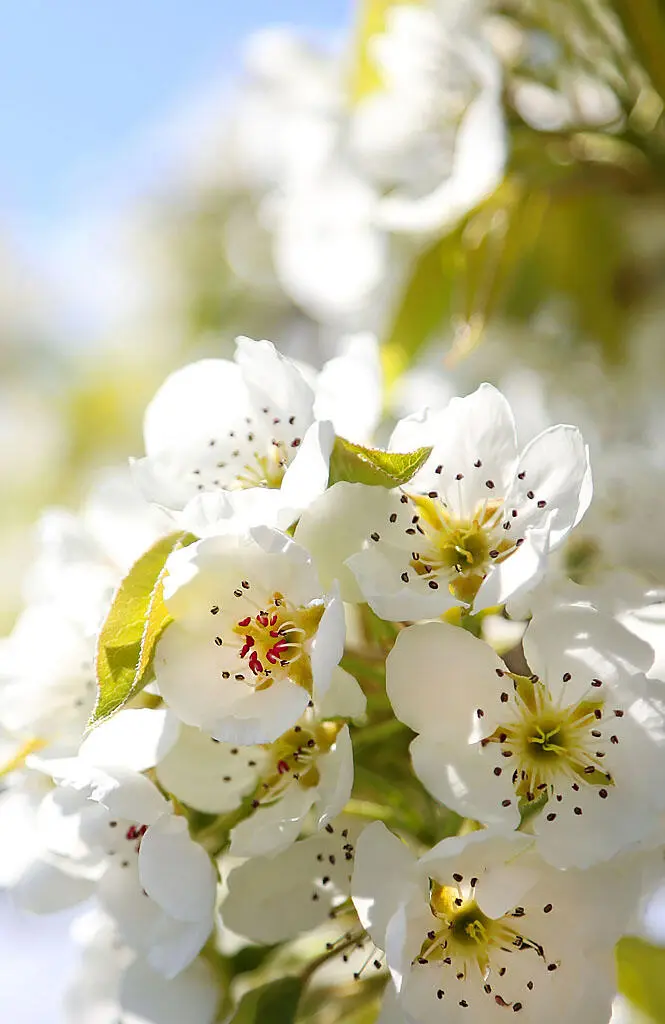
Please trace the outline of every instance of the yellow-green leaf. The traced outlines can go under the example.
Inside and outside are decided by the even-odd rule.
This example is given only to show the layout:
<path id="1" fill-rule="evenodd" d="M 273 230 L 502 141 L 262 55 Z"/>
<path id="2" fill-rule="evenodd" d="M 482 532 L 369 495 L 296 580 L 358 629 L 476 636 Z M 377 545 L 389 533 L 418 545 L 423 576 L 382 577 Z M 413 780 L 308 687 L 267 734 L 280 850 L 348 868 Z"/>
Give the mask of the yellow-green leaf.
<path id="1" fill-rule="evenodd" d="M 228 1024 L 293 1024 L 302 991 L 303 983 L 301 979 L 295 976 L 287 976 L 246 992 Z"/>
<path id="2" fill-rule="evenodd" d="M 631 1003 L 655 1022 L 665 1021 L 665 948 L 655 946 L 642 939 L 633 936 L 622 938 L 616 949 L 619 988 L 620 992 L 629 999 Z"/>
<path id="3" fill-rule="evenodd" d="M 431 453 L 431 447 L 424 447 L 408 453 L 397 453 L 362 446 L 337 436 L 330 461 L 330 485 L 342 481 L 392 488 L 407 483 L 423 465 Z"/>
<path id="4" fill-rule="evenodd" d="M 97 702 L 90 722 L 95 723 L 107 718 L 143 689 L 149 679 L 155 645 L 170 620 L 162 595 L 166 560 L 174 550 L 192 543 L 195 539 L 190 533 L 177 532 L 160 539 L 137 560 L 119 586 L 99 636 L 96 661 L 97 683 Z"/>

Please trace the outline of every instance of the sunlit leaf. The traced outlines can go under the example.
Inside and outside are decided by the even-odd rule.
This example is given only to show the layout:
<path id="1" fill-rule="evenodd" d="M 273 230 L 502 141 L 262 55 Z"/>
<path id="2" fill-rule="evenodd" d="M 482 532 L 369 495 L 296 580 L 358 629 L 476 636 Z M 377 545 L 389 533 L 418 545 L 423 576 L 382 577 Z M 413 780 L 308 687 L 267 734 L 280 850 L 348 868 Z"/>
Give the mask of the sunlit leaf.
<path id="1" fill-rule="evenodd" d="M 665 948 L 655 946 L 638 937 L 624 937 L 619 943 L 616 950 L 618 972 L 619 990 L 640 1010 L 656 1022 L 665 1021 Z"/>
<path id="2" fill-rule="evenodd" d="M 330 462 L 330 486 L 341 481 L 392 488 L 407 483 L 424 464 L 431 453 L 431 447 L 424 447 L 408 453 L 397 453 L 362 446 L 337 437 L 333 449 Z"/>
<path id="3" fill-rule="evenodd" d="M 301 979 L 295 976 L 287 976 L 251 990 L 244 995 L 228 1024 L 294 1024 L 303 985 Z"/>
<path id="4" fill-rule="evenodd" d="M 96 665 L 98 690 L 96 704 L 91 721 L 95 723 L 107 718 L 143 689 L 148 681 L 155 645 L 170 620 L 162 595 L 166 560 L 173 551 L 189 544 L 196 539 L 190 534 L 179 532 L 160 539 L 134 564 L 119 586 L 99 636 Z"/>

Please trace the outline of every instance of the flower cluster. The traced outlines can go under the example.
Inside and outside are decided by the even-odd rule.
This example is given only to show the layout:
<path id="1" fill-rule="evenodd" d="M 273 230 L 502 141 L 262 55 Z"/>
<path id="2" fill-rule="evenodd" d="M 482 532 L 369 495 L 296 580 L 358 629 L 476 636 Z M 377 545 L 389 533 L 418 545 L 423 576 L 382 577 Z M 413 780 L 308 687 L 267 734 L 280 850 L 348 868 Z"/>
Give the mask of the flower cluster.
<path id="1" fill-rule="evenodd" d="M 640 629 L 644 609 L 565 582 L 554 554 L 588 509 L 592 488 L 587 446 L 575 426 L 551 426 L 520 450 L 510 404 L 492 385 L 398 421 L 385 449 L 367 447 L 362 429 L 381 412 L 362 408 L 355 438 L 338 433 L 343 411 L 314 371 L 282 356 L 270 342 L 240 338 L 235 359 L 191 363 L 166 381 L 146 411 L 144 457 L 133 462 L 131 480 L 107 482 L 80 518 L 53 513 L 45 519 L 26 610 L 0 650 L 0 689 L 4 790 L 0 797 L 0 878 L 20 906 L 42 913 L 94 900 L 78 927 L 83 969 L 68 995 L 71 1021 L 88 1021 L 105 1000 L 115 1019 L 180 1020 L 209 1024 L 238 1003 L 238 958 L 248 943 L 299 949 L 306 966 L 290 979 L 298 992 L 319 967 L 341 965 L 362 1001 L 385 986 L 380 1021 L 415 1024 L 507 1018 L 608 1024 L 615 988 L 614 947 L 657 882 L 665 807 L 665 683 L 653 677 L 657 630 Z M 273 951 L 264 966 L 268 987 L 286 984 Z"/>

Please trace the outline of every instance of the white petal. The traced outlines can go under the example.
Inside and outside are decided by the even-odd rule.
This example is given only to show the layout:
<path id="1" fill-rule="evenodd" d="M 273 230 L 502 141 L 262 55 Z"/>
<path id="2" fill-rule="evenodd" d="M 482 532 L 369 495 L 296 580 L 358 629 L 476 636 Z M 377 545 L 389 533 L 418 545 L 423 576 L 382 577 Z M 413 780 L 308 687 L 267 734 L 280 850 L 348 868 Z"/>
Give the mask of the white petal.
<path id="1" fill-rule="evenodd" d="M 330 686 L 321 699 L 317 702 L 317 714 L 321 719 L 339 717 L 351 719 L 357 719 L 362 718 L 366 711 L 367 699 L 355 677 L 337 665 L 332 673 Z"/>
<path id="2" fill-rule="evenodd" d="M 461 733 L 470 739 L 480 732 L 478 709 L 483 710 L 495 696 L 497 685 L 497 671 L 505 671 L 505 666 L 489 646 L 463 629 L 441 622 L 431 622 L 408 627 L 399 633 L 395 644 L 386 660 L 386 690 L 397 717 L 414 730 L 436 738 Z"/>
<path id="3" fill-rule="evenodd" d="M 248 693 L 244 700 L 237 703 L 232 714 L 216 719 L 211 723 L 210 732 L 219 740 L 234 744 L 247 745 L 273 742 L 296 722 L 303 714 L 309 702 L 308 693 L 303 689 L 285 679 L 274 683 L 269 689 L 254 693 Z"/>
<path id="4" fill-rule="evenodd" d="M 435 448 L 427 462 L 406 488 L 420 488 L 427 493 L 434 486 L 454 514 L 463 517 L 471 516 L 481 500 L 504 497 L 513 479 L 517 460 L 517 445 L 513 413 L 505 397 L 494 386 L 484 383 L 474 392 L 462 398 L 453 398 L 443 411 L 425 413 L 421 434 L 421 444 L 431 444 Z M 391 448 L 403 438 L 405 428 L 398 425 L 391 441 Z M 441 472 L 434 472 L 441 465 Z"/>
<path id="5" fill-rule="evenodd" d="M 509 828 L 516 828 L 520 821 L 518 805 L 511 779 L 511 772 L 506 770 L 498 777 L 493 774 L 491 764 L 478 743 L 469 745 L 462 734 L 457 739 L 449 732 L 443 742 L 434 742 L 424 735 L 417 737 L 411 744 L 411 754 L 414 771 L 428 791 L 446 806 L 464 816 L 489 824 L 502 824 Z M 503 807 L 503 800 L 509 800 L 509 806 Z"/>
<path id="6" fill-rule="evenodd" d="M 450 230 L 457 220 L 493 192 L 502 180 L 507 152 L 507 142 L 503 113 L 499 96 L 492 91 L 486 90 L 470 103 L 456 136 L 451 174 L 434 191 L 422 198 L 414 199 L 397 195 L 389 196 L 382 201 L 377 218 L 379 223 L 390 231 L 429 234 L 433 232 Z"/>
<path id="7" fill-rule="evenodd" d="M 31 863 L 14 885 L 12 891 L 13 898 L 18 907 L 37 913 L 53 913 L 75 905 L 89 898 L 95 891 L 95 882 L 87 878 L 70 874 L 60 868 L 56 863 L 39 860 Z"/>
<path id="8" fill-rule="evenodd" d="M 243 797 L 254 790 L 257 784 L 260 766 L 266 754 L 260 747 L 240 748 L 231 744 L 217 742 L 199 729 L 183 726 L 177 743 L 157 766 L 156 773 L 160 784 L 171 794 L 193 809 L 214 814 L 229 812 L 239 805 Z"/>
<path id="9" fill-rule="evenodd" d="M 305 433 L 296 456 L 287 469 L 280 490 L 280 495 L 285 511 L 277 525 L 285 530 L 297 518 L 297 514 L 323 493 L 327 486 L 329 474 L 329 463 L 335 436 L 332 424 L 327 421 L 312 423 Z"/>
<path id="10" fill-rule="evenodd" d="M 319 419 L 328 419 L 332 421 L 337 434 L 358 443 L 366 443 L 371 440 L 374 430 L 380 419 L 382 407 L 382 373 L 379 347 L 376 337 L 367 331 L 343 339 L 339 354 L 324 364 L 316 382 L 315 416 Z"/>
<path id="11" fill-rule="evenodd" d="M 409 560 L 404 551 L 387 545 L 377 545 L 352 555 L 346 562 L 353 573 L 364 598 L 378 616 L 387 620 L 414 620 L 436 617 L 458 603 L 445 586 L 435 591 L 427 587 L 427 583 L 414 574 L 410 575 L 408 586 L 400 580 Z"/>
<path id="12" fill-rule="evenodd" d="M 317 567 L 323 585 L 327 590 L 335 579 L 339 581 L 342 599 L 349 602 L 358 602 L 364 599 L 351 570 L 345 565 L 346 560 L 361 548 L 371 532 L 388 520 L 393 498 L 386 488 L 338 482 L 310 504 L 301 517 L 295 531 L 295 539 L 311 553 Z"/>
<path id="13" fill-rule="evenodd" d="M 510 598 L 518 598 L 542 579 L 547 566 L 547 556 L 550 544 L 549 525 L 541 529 L 533 528 L 527 531 L 522 544 L 508 557 L 499 564 L 495 566 L 481 585 L 474 602 L 474 609 L 479 610 L 503 604 Z"/>
<path id="14" fill-rule="evenodd" d="M 79 757 L 93 765 L 118 765 L 140 773 L 153 766 L 164 756 L 177 740 L 179 726 L 177 720 L 164 709 L 123 709 L 93 729 L 83 742 L 79 750 Z"/>
<path id="15" fill-rule="evenodd" d="M 390 919 L 395 912 L 410 882 L 416 859 L 406 845 L 389 831 L 382 822 L 374 822 L 364 829 L 357 841 L 352 886 L 352 898 L 362 924 L 368 931 L 379 948 L 386 949 L 386 928 Z"/>
<path id="16" fill-rule="evenodd" d="M 265 808 L 258 807 L 251 816 L 238 824 L 232 831 L 230 852 L 232 856 L 251 857 L 277 854 L 295 842 L 300 834 L 304 820 L 308 811 L 318 797 L 315 789 L 304 789 L 295 784 L 291 784 L 280 798 Z"/>
<path id="17" fill-rule="evenodd" d="M 205 919 L 192 923 L 185 923 L 163 916 L 159 932 L 147 952 L 148 963 L 159 973 L 167 979 L 174 978 L 192 962 L 202 949 L 212 930 L 212 919 Z"/>
<path id="18" fill-rule="evenodd" d="M 147 777 L 120 766 L 99 767 L 91 765 L 81 758 L 53 759 L 41 759 L 33 758 L 34 766 L 50 775 L 57 781 L 85 794 L 90 800 L 98 802 L 107 808 L 114 817 L 149 824 L 169 810 L 169 805 L 157 788 Z"/>
<path id="19" fill-rule="evenodd" d="M 320 778 L 317 788 L 318 794 L 318 817 L 317 828 L 322 828 L 330 821 L 340 815 L 351 796 L 354 777 L 353 750 L 348 726 L 344 726 L 340 731 L 330 752 L 319 759 L 317 766 Z"/>
<path id="20" fill-rule="evenodd" d="M 212 968 L 204 959 L 198 959 L 172 980 L 166 980 L 150 968 L 146 963 L 139 959 L 129 966 L 122 978 L 119 996 L 119 1003 L 128 1024 L 181 1024 L 185 1021 L 189 1024 L 213 1024 L 220 993 Z"/>
<path id="21" fill-rule="evenodd" d="M 311 645 L 310 658 L 313 683 L 313 698 L 319 702 L 329 688 L 333 672 L 343 654 L 346 630 L 343 604 L 336 584 L 329 595 L 326 607 Z"/>
<path id="22" fill-rule="evenodd" d="M 168 449 L 176 449 L 193 440 L 205 444 L 209 438 L 227 430 L 228 426 L 245 415 L 248 399 L 239 367 L 228 360 L 206 359 L 185 366 L 169 376 L 148 405 L 144 420 L 144 437 L 147 455 L 153 455 Z"/>
<path id="23" fill-rule="evenodd" d="M 572 701 L 583 694 L 594 676 L 614 686 L 627 674 L 632 674 L 649 668 L 653 659 L 653 651 L 650 646 L 619 624 L 613 617 L 598 611 L 589 603 L 572 605 L 565 605 L 535 614 L 526 630 L 523 641 L 525 655 L 531 669 L 545 679 L 555 694 L 561 687 L 564 674 L 571 673 L 573 678 L 567 682 L 566 693 Z"/>
<path id="24" fill-rule="evenodd" d="M 243 379 L 249 391 L 253 404 L 260 407 L 266 404 L 277 407 L 285 413 L 297 416 L 303 430 L 310 425 L 314 398 L 313 391 L 294 362 L 281 354 L 270 341 L 263 340 L 257 341 L 244 337 L 237 337 L 236 342 L 236 361 L 242 372 Z"/>
<path id="25" fill-rule="evenodd" d="M 190 838 L 185 818 L 165 815 L 149 827 L 142 839 L 139 854 L 139 875 L 141 884 L 150 897 L 172 916 L 182 921 L 197 921 L 211 917 L 215 901 L 216 877 L 212 863 L 204 849 Z"/>
<path id="26" fill-rule="evenodd" d="M 231 871 L 228 877 L 228 893 L 220 908 L 221 916 L 226 927 L 257 942 L 270 943 L 283 941 L 308 931 L 327 920 L 331 908 L 349 895 L 352 860 L 347 860 L 344 846 L 355 839 L 351 826 L 344 837 L 340 832 L 345 828 L 336 822 L 332 834 L 324 830 L 312 838 L 300 841 L 274 857 L 253 858 Z"/>
<path id="27" fill-rule="evenodd" d="M 592 490 L 588 450 L 578 429 L 567 425 L 558 425 L 545 430 L 529 443 L 520 457 L 518 471 L 523 477 L 516 476 L 506 503 L 519 509 L 522 524 L 541 526 L 543 518 L 549 510 L 554 513 L 550 522 L 551 546 L 556 547 L 580 520 L 590 503 Z M 541 509 L 537 506 L 539 502 L 545 502 Z"/>

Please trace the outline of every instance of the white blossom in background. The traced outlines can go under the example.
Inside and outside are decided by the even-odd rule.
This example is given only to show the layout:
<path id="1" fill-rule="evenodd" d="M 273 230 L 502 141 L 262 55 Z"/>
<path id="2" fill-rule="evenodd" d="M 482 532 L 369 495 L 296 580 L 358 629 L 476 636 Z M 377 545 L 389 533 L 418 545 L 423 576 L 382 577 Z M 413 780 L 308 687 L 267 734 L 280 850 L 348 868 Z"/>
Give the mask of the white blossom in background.
<path id="1" fill-rule="evenodd" d="M 639 861 L 617 863 L 589 872 L 560 872 L 548 866 L 533 851 L 530 836 L 488 830 L 443 840 L 419 859 L 379 821 L 366 827 L 357 842 L 351 895 L 361 920 L 378 947 L 385 951 L 399 1005 L 407 1020 L 419 1022 L 504 1020 L 507 1009 L 536 1024 L 548 1024 L 565 1019 L 607 1024 L 616 985 L 613 947 L 624 928 L 641 881 Z M 606 899 L 610 885 L 613 899 Z"/>
<path id="2" fill-rule="evenodd" d="M 499 604 L 537 582 L 546 568 L 548 554 L 560 544 L 585 513 L 591 499 L 591 476 L 587 451 L 578 429 L 562 424 L 542 432 L 519 453 L 512 411 L 503 395 L 487 383 L 468 396 L 454 399 L 444 408 L 408 417 L 397 424 L 390 441 L 391 451 L 409 451 L 428 444 L 434 447 L 430 458 L 406 486 L 383 495 L 384 511 L 367 537 L 362 550 L 347 560 L 368 603 L 380 617 L 392 619 L 412 619 L 438 615 L 457 603 L 473 605 L 477 609 Z"/>
<path id="3" fill-rule="evenodd" d="M 271 743 L 297 722 L 309 705 L 323 699 L 343 651 L 345 631 L 342 603 L 334 590 L 323 594 L 309 553 L 281 533 L 262 526 L 244 535 L 232 534 L 204 539 L 170 556 L 164 590 L 165 603 L 174 620 L 158 643 L 155 656 L 155 672 L 160 694 L 179 718 L 228 743 Z"/>
<path id="4" fill-rule="evenodd" d="M 0 640 L 0 716 L 4 729 L 13 736 L 19 750 L 52 748 L 61 755 L 76 752 L 86 722 L 92 710 L 96 694 L 95 655 L 97 632 L 107 614 L 113 592 L 134 560 L 165 530 L 166 521 L 158 512 L 147 507 L 134 488 L 127 472 L 107 472 L 89 493 L 79 515 L 55 508 L 44 514 L 37 528 L 35 559 L 28 572 L 25 589 L 28 601 L 9 636 Z"/>
<path id="5" fill-rule="evenodd" d="M 607 859 L 649 836 L 665 804 L 661 781 L 665 765 L 665 684 L 647 679 L 642 670 L 652 662 L 653 652 L 647 645 L 589 604 L 579 603 L 534 616 L 522 641 L 532 676 L 513 676 L 488 645 L 466 632 L 441 622 L 419 625 L 403 630 L 387 660 L 387 690 L 397 716 L 420 734 L 410 747 L 415 770 L 428 789 L 446 805 L 482 822 L 517 828 L 521 813 L 532 803 L 540 809 L 530 821 L 541 856 L 557 867 L 585 867 Z"/>
<path id="6" fill-rule="evenodd" d="M 502 77 L 499 63 L 481 34 L 478 4 L 454 4 L 446 7 L 393 5 L 388 8 L 385 33 L 372 38 L 369 49 L 382 80 L 381 86 L 360 100 L 351 120 L 351 151 L 368 177 L 389 191 L 378 205 L 376 220 L 386 230 L 416 234 L 446 230 L 493 191 L 501 181 L 508 152 L 502 100 Z"/>
<path id="7" fill-rule="evenodd" d="M 78 919 L 72 927 L 73 936 L 79 948 L 79 959 L 73 976 L 68 982 L 63 1001 L 63 1024 L 150 1024 L 180 1024 L 184 1019 L 190 1024 L 213 1024 L 221 993 L 210 965 L 199 957 L 174 979 L 167 979 L 155 971 L 122 942 L 112 920 L 98 911 L 93 911 Z"/>
<path id="8" fill-rule="evenodd" d="M 144 956 L 151 967 L 166 978 L 174 977 L 196 958 L 212 929 L 216 892 L 216 874 L 206 851 L 190 838 L 186 819 L 173 813 L 172 806 L 146 776 L 122 767 L 96 765 L 82 757 L 44 760 L 35 764 L 60 784 L 53 797 L 46 825 L 52 857 L 34 865 L 13 889 L 19 905 L 37 912 L 49 912 L 60 881 L 53 867 L 59 867 L 68 875 L 88 883 L 72 895 L 71 904 L 94 894 L 105 913 L 113 919 L 124 942 Z"/>

